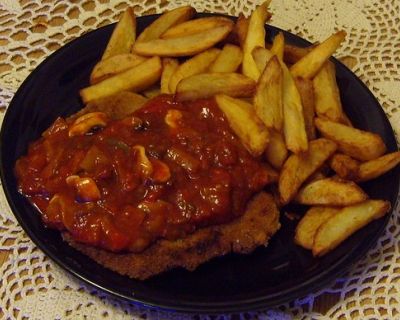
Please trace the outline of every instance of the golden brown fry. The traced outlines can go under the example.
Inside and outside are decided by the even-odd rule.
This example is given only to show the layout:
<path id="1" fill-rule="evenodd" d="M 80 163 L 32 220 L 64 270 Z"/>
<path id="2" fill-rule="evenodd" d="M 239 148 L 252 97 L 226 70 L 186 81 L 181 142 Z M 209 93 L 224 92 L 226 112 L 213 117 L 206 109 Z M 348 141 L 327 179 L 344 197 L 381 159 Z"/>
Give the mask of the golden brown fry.
<path id="1" fill-rule="evenodd" d="M 266 66 L 269 61 L 273 56 L 273 55 L 269 50 L 262 47 L 257 47 L 252 51 L 252 55 L 255 62 L 259 71 L 262 73 L 264 70 Z"/>
<path id="2" fill-rule="evenodd" d="M 259 119 L 255 113 L 252 105 L 238 99 L 235 99 L 223 94 L 216 95 L 216 102 L 226 117 L 232 129 L 236 134 L 251 154 L 255 156 L 259 156 L 264 152 L 269 140 L 268 130 Z"/>
<path id="3" fill-rule="evenodd" d="M 159 57 L 154 57 L 128 70 L 118 74 L 94 85 L 80 90 L 80 94 L 83 101 L 85 103 L 92 100 L 109 96 L 121 91 L 141 91 L 153 85 L 160 77 L 162 68 L 161 65 L 161 61 Z"/>
<path id="4" fill-rule="evenodd" d="M 364 161 L 368 160 L 372 160 L 384 154 L 386 150 L 386 147 L 381 137 L 374 133 L 361 130 L 328 120 L 317 118 L 315 120 L 315 124 L 317 128 L 323 136 L 337 143 L 340 151 L 356 159 Z"/>
<path id="5" fill-rule="evenodd" d="M 189 6 L 183 6 L 164 13 L 157 19 L 146 28 L 138 37 L 137 42 L 146 42 L 157 39 L 162 35 L 170 28 L 176 25 L 188 20 L 196 13 L 195 9 Z"/>
<path id="6" fill-rule="evenodd" d="M 251 97 L 255 90 L 256 83 L 251 79 L 239 73 L 203 73 L 191 76 L 190 76 L 181 80 L 178 84 L 176 91 L 176 100 L 181 101 L 192 100 L 204 98 L 208 98 L 220 93 L 226 94 L 232 97 Z"/>
<path id="7" fill-rule="evenodd" d="M 105 79 L 127 70 L 145 61 L 147 58 L 136 55 L 131 53 L 122 54 L 114 55 L 109 58 L 99 61 L 95 66 L 90 76 L 90 84 L 94 84 L 99 82 Z"/>
<path id="8" fill-rule="evenodd" d="M 265 23 L 268 16 L 268 8 L 270 0 L 265 2 L 256 8 L 252 13 L 250 18 L 247 32 L 243 47 L 243 55 L 242 70 L 243 74 L 251 78 L 256 81 L 259 79 L 260 73 L 254 60 L 252 54 L 254 48 L 259 47 L 265 47 Z"/>
<path id="9" fill-rule="evenodd" d="M 269 129 L 273 128 L 280 132 L 283 125 L 283 84 L 283 73 L 278 59 L 275 55 L 267 64 L 259 80 L 254 97 L 254 105 L 256 113 L 259 117 Z"/>
<path id="10" fill-rule="evenodd" d="M 228 38 L 232 41 L 230 42 L 240 45 L 241 48 L 243 48 L 247 33 L 247 29 L 249 28 L 249 19 L 245 17 L 243 13 L 240 13 L 238 17 L 231 33 Z"/>
<path id="11" fill-rule="evenodd" d="M 210 72 L 224 72 L 228 73 L 235 72 L 239 67 L 242 62 L 242 57 L 243 57 L 241 49 L 237 46 L 230 44 L 226 44 L 218 56 L 211 65 L 208 70 Z"/>
<path id="12" fill-rule="evenodd" d="M 358 173 L 357 181 L 365 181 L 373 179 L 378 177 L 382 175 L 398 165 L 400 162 L 400 152 L 393 152 L 380 157 L 376 159 L 365 162 L 360 165 Z"/>
<path id="13" fill-rule="evenodd" d="M 281 171 L 279 182 L 279 190 L 281 199 L 283 204 L 289 203 L 295 196 L 298 190 L 306 179 L 319 169 L 330 156 L 335 152 L 337 147 L 336 143 L 326 139 L 321 138 L 310 142 L 308 151 L 302 154 L 292 154 L 285 162 Z"/>
<path id="14" fill-rule="evenodd" d="M 229 24 L 224 25 L 206 31 L 177 38 L 151 40 L 146 42 L 136 42 L 133 48 L 134 52 L 140 55 L 147 56 L 176 57 L 194 55 L 210 48 L 225 38 L 233 28 L 233 21 Z"/>
<path id="15" fill-rule="evenodd" d="M 289 44 L 285 44 L 284 49 L 284 56 L 283 60 L 288 64 L 294 64 L 306 55 L 311 51 L 312 47 L 300 47 L 293 45 Z"/>
<path id="16" fill-rule="evenodd" d="M 159 95 L 160 95 L 160 87 L 157 85 L 153 85 L 155 86 L 150 87 L 142 92 L 142 93 L 146 98 L 150 99 L 155 97 Z"/>
<path id="17" fill-rule="evenodd" d="M 346 34 L 343 30 L 331 35 L 331 36 L 320 44 L 315 47 L 306 55 L 293 65 L 290 69 L 291 72 L 294 77 L 299 77 L 311 79 L 316 75 L 322 66 L 330 57 L 336 50 L 345 38 Z"/>
<path id="18" fill-rule="evenodd" d="M 326 118 L 333 121 L 338 122 L 344 123 L 343 110 L 340 98 L 340 93 L 336 81 L 336 74 L 335 65 L 331 61 L 327 61 L 315 76 L 313 80 L 314 89 L 315 95 L 315 110 L 318 117 Z"/>
<path id="19" fill-rule="evenodd" d="M 279 59 L 279 60 L 283 61 L 284 54 L 284 50 L 285 42 L 284 36 L 282 32 L 279 32 L 275 37 L 273 41 L 272 46 L 270 50 L 272 54 L 277 56 Z"/>
<path id="20" fill-rule="evenodd" d="M 312 250 L 313 245 L 314 237 L 319 227 L 335 214 L 341 210 L 337 208 L 323 207 L 316 206 L 309 209 L 297 225 L 295 235 L 295 243 L 296 243 L 306 249 Z"/>
<path id="21" fill-rule="evenodd" d="M 220 52 L 220 50 L 216 48 L 211 48 L 187 60 L 179 66 L 173 74 L 170 79 L 169 85 L 169 89 L 171 93 L 176 93 L 176 88 L 179 82 L 183 79 L 193 75 L 205 72 L 211 64 L 217 57 Z"/>
<path id="22" fill-rule="evenodd" d="M 281 60 L 281 64 L 283 71 L 283 105 L 284 127 L 284 131 L 285 141 L 288 149 L 295 153 L 305 152 L 308 148 L 308 142 L 306 130 L 302 103 L 300 95 L 295 82 L 290 72 L 285 64 Z"/>
<path id="23" fill-rule="evenodd" d="M 178 68 L 179 64 L 178 60 L 171 58 L 164 58 L 163 57 L 162 62 L 163 69 L 161 77 L 161 85 L 160 83 L 161 89 L 161 93 L 170 94 L 171 92 L 169 88 L 170 79 L 176 70 Z"/>
<path id="24" fill-rule="evenodd" d="M 316 205 L 339 206 L 344 206 L 351 205 L 362 202 L 368 198 L 367 194 L 356 184 L 352 181 L 348 181 L 336 178 L 327 178 L 312 182 L 300 189 L 295 199 L 298 203 L 306 205 Z"/>
<path id="25" fill-rule="evenodd" d="M 303 108 L 303 112 L 306 132 L 308 140 L 312 140 L 316 138 L 316 131 L 314 123 L 315 112 L 314 93 L 313 84 L 312 80 L 300 78 L 295 78 L 296 86 L 300 94 Z"/>
<path id="26" fill-rule="evenodd" d="M 270 134 L 270 140 L 268 145 L 265 151 L 265 156 L 267 160 L 273 167 L 277 169 L 281 169 L 288 155 L 288 151 L 282 134 L 271 129 Z"/>
<path id="27" fill-rule="evenodd" d="M 383 217 L 390 209 L 390 204 L 388 201 L 378 200 L 367 200 L 362 203 L 344 208 L 330 218 L 324 223 L 320 227 L 315 235 L 312 251 L 314 256 L 321 256 L 334 249 L 335 248 L 352 234 L 374 220 Z"/>
<path id="28" fill-rule="evenodd" d="M 356 180 L 359 174 L 359 161 L 356 160 L 347 155 L 338 153 L 338 154 L 333 155 L 330 161 L 330 166 L 336 173 L 340 178 L 350 180 Z"/>
<path id="29" fill-rule="evenodd" d="M 202 32 L 218 27 L 222 25 L 230 24 L 232 23 L 230 19 L 223 17 L 203 17 L 205 18 L 200 18 L 183 22 L 174 26 L 170 28 L 164 33 L 162 34 L 161 38 L 166 39 L 170 38 L 174 38 L 186 36 L 197 33 Z"/>
<path id="30" fill-rule="evenodd" d="M 121 54 L 126 54 L 130 52 L 135 41 L 136 35 L 136 19 L 132 8 L 128 7 L 115 27 L 105 50 L 102 57 L 102 60 L 107 59 L 113 56 Z"/>

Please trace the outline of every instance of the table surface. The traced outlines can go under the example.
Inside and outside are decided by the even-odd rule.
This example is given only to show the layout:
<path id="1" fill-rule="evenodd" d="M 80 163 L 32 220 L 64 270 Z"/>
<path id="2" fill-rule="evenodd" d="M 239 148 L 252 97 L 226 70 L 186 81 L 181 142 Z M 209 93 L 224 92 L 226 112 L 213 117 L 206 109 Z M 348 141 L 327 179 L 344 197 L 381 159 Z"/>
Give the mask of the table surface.
<path id="1" fill-rule="evenodd" d="M 271 24 L 288 30 L 312 41 L 321 40 L 337 29 L 347 29 L 348 37 L 345 44 L 338 53 L 338 57 L 354 71 L 369 87 L 381 103 L 391 122 L 396 134 L 399 134 L 398 103 L 400 96 L 400 60 L 395 58 L 400 56 L 400 36 L 399 1 L 332 1 L 328 3 L 308 0 L 300 3 L 294 0 L 272 3 L 273 18 Z M 39 319 L 44 315 L 51 315 L 55 318 L 74 318 L 86 316 L 90 318 L 109 317 L 118 318 L 147 316 L 165 318 L 165 314 L 136 307 L 108 296 L 90 288 L 67 275 L 45 257 L 30 241 L 16 223 L 1 192 L 0 205 L 0 272 L 3 276 L 3 284 L 0 290 L 0 316 Z M 127 1 L 110 0 L 86 1 L 18 1 L 3 0 L 0 6 L 0 93 L 0 114 L 2 119 L 7 106 L 16 90 L 23 80 L 44 58 L 64 44 L 88 31 L 116 21 L 127 5 Z M 400 210 L 396 209 L 385 235 L 378 244 L 345 278 L 339 279 L 328 288 L 269 311 L 262 313 L 274 319 L 303 318 L 370 318 L 395 318 L 400 308 L 400 301 L 397 297 L 400 290 L 400 258 L 397 228 Z M 242 11 L 247 15 L 254 7 L 254 1 L 215 1 L 191 1 L 198 11 L 220 12 L 236 15 Z M 189 1 L 171 1 L 130 1 L 137 15 L 155 13 L 184 4 Z"/>

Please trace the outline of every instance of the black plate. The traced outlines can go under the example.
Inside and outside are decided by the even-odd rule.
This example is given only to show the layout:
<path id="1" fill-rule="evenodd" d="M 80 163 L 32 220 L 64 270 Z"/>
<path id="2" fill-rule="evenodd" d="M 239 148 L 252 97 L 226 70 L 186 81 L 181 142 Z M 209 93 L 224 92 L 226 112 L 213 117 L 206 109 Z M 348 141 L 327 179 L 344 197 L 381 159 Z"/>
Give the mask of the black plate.
<path id="1" fill-rule="evenodd" d="M 63 242 L 58 232 L 44 228 L 37 210 L 18 192 L 13 170 L 16 159 L 25 154 L 29 143 L 33 141 L 59 116 L 68 116 L 83 107 L 77 91 L 88 84 L 89 74 L 102 52 L 113 29 L 112 25 L 89 33 L 71 42 L 47 58 L 24 82 L 14 97 L 6 113 L 1 133 L 1 176 L 7 198 L 14 213 L 21 225 L 34 242 L 51 258 L 62 267 L 82 280 L 117 296 L 150 306 L 182 311 L 211 313 L 237 311 L 265 308 L 289 301 L 323 287 L 340 275 L 359 259 L 374 245 L 387 224 L 390 215 L 372 223 L 351 237 L 335 250 L 321 259 L 313 259 L 310 253 L 293 244 L 294 223 L 281 216 L 282 227 L 267 248 L 259 248 L 253 254 L 245 256 L 234 255 L 218 258 L 201 266 L 194 272 L 175 270 L 145 281 L 135 281 L 104 268 Z M 390 152 L 397 149 L 392 129 L 380 105 L 362 82 L 343 65 L 336 61 L 337 76 L 344 108 L 355 126 L 381 134 Z M 397 169 L 363 186 L 372 198 L 388 199 L 394 206 L 398 191 L 400 173 Z M 307 46 L 308 42 L 285 32 L 287 42 L 300 46 Z M 139 32 L 157 17 L 156 16 L 138 18 Z M 280 30 L 267 25 L 268 41 Z"/>

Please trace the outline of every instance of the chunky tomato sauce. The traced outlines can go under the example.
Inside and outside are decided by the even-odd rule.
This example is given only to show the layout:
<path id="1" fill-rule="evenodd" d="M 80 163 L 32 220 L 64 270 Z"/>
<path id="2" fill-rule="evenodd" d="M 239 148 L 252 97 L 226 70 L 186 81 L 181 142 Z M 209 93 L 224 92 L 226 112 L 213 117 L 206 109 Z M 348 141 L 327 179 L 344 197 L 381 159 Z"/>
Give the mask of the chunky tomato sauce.
<path id="1" fill-rule="evenodd" d="M 171 96 L 159 96 L 131 115 L 121 120 L 112 120 L 102 113 L 92 114 L 74 121 L 58 118 L 39 140 L 31 144 L 27 155 L 18 160 L 15 169 L 20 191 L 41 211 L 43 221 L 48 227 L 68 231 L 77 241 L 109 250 L 140 252 L 159 238 L 175 239 L 183 237 L 201 227 L 228 222 L 244 213 L 247 202 L 252 195 L 263 188 L 268 179 L 266 170 L 261 162 L 251 156 L 232 132 L 225 118 L 213 100 L 201 100 L 189 103 L 174 102 Z"/>

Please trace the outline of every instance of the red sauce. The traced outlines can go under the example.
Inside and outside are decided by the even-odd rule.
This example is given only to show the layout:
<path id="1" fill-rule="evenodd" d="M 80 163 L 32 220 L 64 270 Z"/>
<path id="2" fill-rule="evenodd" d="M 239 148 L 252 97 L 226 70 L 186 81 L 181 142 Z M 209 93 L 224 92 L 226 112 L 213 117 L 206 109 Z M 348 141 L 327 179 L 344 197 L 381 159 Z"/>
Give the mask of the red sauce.
<path id="1" fill-rule="evenodd" d="M 225 118 L 213 100 L 201 100 L 189 103 L 177 103 L 169 96 L 160 96 L 150 101 L 141 109 L 121 120 L 108 120 L 104 127 L 84 134 L 68 136 L 73 122 L 60 118 L 36 141 L 29 146 L 28 154 L 17 161 L 15 170 L 19 183 L 19 189 L 41 211 L 43 221 L 48 227 L 69 231 L 77 241 L 113 251 L 141 251 L 160 238 L 174 239 L 183 237 L 201 227 L 229 222 L 243 213 L 247 202 L 254 193 L 262 189 L 267 181 L 266 171 L 261 162 L 251 156 L 231 130 Z M 77 181 L 91 181 L 78 187 Z M 144 151 L 145 158 L 141 157 L 140 150 Z M 98 191 L 90 189 L 94 185 Z"/>

